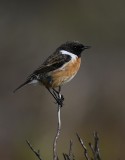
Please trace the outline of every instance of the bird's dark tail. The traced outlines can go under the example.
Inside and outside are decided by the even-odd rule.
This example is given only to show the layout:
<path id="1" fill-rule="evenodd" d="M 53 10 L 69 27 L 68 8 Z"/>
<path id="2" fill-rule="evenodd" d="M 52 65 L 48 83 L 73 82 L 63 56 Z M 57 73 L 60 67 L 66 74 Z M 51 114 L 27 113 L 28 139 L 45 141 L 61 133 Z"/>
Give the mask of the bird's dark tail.
<path id="1" fill-rule="evenodd" d="M 31 80 L 29 79 L 26 81 L 14 90 L 13 93 L 14 93 L 21 88 L 31 82 Z"/>

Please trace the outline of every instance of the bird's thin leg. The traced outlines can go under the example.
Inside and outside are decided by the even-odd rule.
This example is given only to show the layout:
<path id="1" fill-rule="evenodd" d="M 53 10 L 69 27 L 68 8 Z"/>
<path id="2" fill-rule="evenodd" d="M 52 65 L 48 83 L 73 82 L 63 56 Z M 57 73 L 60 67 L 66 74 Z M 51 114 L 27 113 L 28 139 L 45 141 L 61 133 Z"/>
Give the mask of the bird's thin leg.
<path id="1" fill-rule="evenodd" d="M 58 92 L 57 90 L 53 88 L 53 91 L 58 95 L 58 99 L 59 98 L 63 101 L 64 101 L 64 98 L 62 94 L 61 93 L 61 86 L 58 87 Z M 60 97 L 61 97 L 62 98 L 60 98 Z"/>
<path id="2" fill-rule="evenodd" d="M 55 92 L 55 94 L 59 94 L 59 90 L 58 92 L 57 90 L 53 88 L 53 92 Z"/>
<path id="3" fill-rule="evenodd" d="M 47 89 L 56 101 L 62 108 L 63 102 L 62 104 L 62 99 L 58 98 L 56 94 L 54 92 L 50 92 L 52 91 L 48 88 Z M 53 91 L 54 91 L 54 90 L 53 89 Z"/>
<path id="4" fill-rule="evenodd" d="M 62 107 L 64 99 L 63 95 L 61 95 L 60 91 L 61 93 L 61 89 L 60 85 L 57 92 L 57 90 L 53 88 L 53 93 L 58 100 L 59 101 L 60 101 Z M 58 102 L 57 101 L 57 103 L 58 103 Z"/>
<path id="5" fill-rule="evenodd" d="M 48 87 L 47 89 L 54 98 L 57 102 L 57 96 L 53 93 L 51 91 Z"/>
<path id="6" fill-rule="evenodd" d="M 60 93 L 61 93 L 61 86 L 59 86 L 58 89 L 59 90 L 57 90 L 53 88 L 53 92 L 58 95 L 58 98 Z"/>
<path id="7" fill-rule="evenodd" d="M 53 93 L 56 98 L 56 100 L 59 106 L 60 104 L 61 108 L 63 105 L 63 101 L 62 96 L 57 90 L 53 89 Z"/>
<path id="8" fill-rule="evenodd" d="M 53 93 L 56 98 L 58 99 L 58 91 L 56 91 L 56 90 L 52 88 Z"/>

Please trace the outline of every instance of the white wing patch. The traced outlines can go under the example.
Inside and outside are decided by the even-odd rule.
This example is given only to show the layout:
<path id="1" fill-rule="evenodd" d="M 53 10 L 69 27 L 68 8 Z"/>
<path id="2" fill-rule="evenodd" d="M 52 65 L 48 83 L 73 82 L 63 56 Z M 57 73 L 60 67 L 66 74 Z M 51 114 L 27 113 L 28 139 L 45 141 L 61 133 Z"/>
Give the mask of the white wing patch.
<path id="1" fill-rule="evenodd" d="M 33 80 L 28 84 L 32 84 L 36 85 L 38 82 L 39 84 L 38 80 L 35 79 Z"/>
<path id="2" fill-rule="evenodd" d="M 71 60 L 73 61 L 77 59 L 78 57 L 78 56 L 70 52 L 63 50 L 59 51 L 63 54 L 70 55 L 72 59 Z"/>

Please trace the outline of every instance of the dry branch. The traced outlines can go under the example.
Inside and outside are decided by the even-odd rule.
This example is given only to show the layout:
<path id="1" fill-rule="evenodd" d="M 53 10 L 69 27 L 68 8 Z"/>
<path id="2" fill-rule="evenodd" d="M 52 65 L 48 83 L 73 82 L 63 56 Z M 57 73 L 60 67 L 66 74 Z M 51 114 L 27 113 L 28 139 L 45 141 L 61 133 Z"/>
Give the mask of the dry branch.
<path id="1" fill-rule="evenodd" d="M 78 139 L 84 150 L 84 155 L 86 159 L 86 160 L 90 160 L 89 156 L 88 155 L 87 149 L 83 142 L 83 141 L 77 133 L 77 135 Z"/>
<path id="2" fill-rule="evenodd" d="M 27 139 L 26 141 L 29 147 L 32 151 L 38 158 L 40 160 L 44 160 L 41 158 L 40 151 L 41 150 L 36 151 Z"/>
<path id="3" fill-rule="evenodd" d="M 94 132 L 93 137 L 94 135 L 94 144 L 93 146 L 90 142 L 89 145 L 91 150 L 93 154 L 93 157 L 91 157 L 91 160 L 101 160 L 99 148 L 99 137 L 97 132 Z M 90 160 L 87 149 L 83 142 L 83 141 L 77 133 L 77 135 L 78 139 L 84 150 L 84 155 L 86 159 L 86 160 Z"/>
<path id="4" fill-rule="evenodd" d="M 57 105 L 57 123 L 58 121 L 56 133 L 53 144 L 53 160 L 59 160 L 57 152 L 57 143 L 60 135 L 61 129 L 61 107 L 63 106 L 63 102 L 64 100 L 63 95 L 60 94 L 60 89 L 62 88 L 59 88 L 59 91 L 53 90 L 53 92 L 50 91 L 50 92 L 53 96 L 56 101 Z M 77 137 L 81 145 L 84 150 L 84 156 L 86 159 L 87 160 L 101 160 L 100 156 L 99 143 L 99 137 L 97 133 L 98 132 L 94 132 L 93 137 L 94 135 L 94 145 L 91 143 L 89 143 L 89 146 L 93 154 L 93 157 L 89 158 L 91 157 L 89 156 L 87 148 L 84 143 L 80 136 L 77 133 Z M 70 139 L 70 143 L 69 152 L 68 154 L 64 153 L 63 154 L 64 160 L 75 160 L 72 149 L 73 143 Z M 27 143 L 32 152 L 34 153 L 39 160 L 43 160 L 43 158 L 41 158 L 40 151 L 38 150 L 36 151 L 30 143 L 30 142 L 26 140 Z"/>
<path id="5" fill-rule="evenodd" d="M 62 97 L 64 97 L 60 94 L 61 88 L 59 88 L 59 92 L 56 92 L 57 98 L 59 101 L 57 101 L 58 106 L 57 112 L 57 116 L 58 122 L 56 135 L 53 143 L 53 160 L 58 160 L 57 149 L 57 143 L 61 130 L 61 108 L 63 104 L 62 102 L 64 99 L 62 101 Z M 58 102 L 60 102 L 61 100 L 61 104 L 59 103 Z"/>

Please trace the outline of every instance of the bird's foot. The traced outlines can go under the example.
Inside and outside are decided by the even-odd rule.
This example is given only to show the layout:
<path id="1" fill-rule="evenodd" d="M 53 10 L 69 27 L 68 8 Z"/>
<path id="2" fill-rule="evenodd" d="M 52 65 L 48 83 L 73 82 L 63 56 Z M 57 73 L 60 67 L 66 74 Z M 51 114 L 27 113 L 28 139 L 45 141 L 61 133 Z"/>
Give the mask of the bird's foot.
<path id="1" fill-rule="evenodd" d="M 56 103 L 62 107 L 63 106 L 64 96 L 62 95 L 59 96 L 61 97 L 56 97 Z"/>

